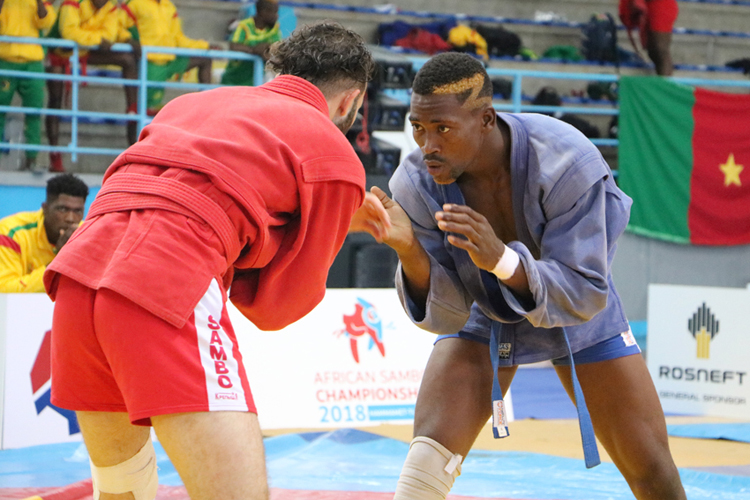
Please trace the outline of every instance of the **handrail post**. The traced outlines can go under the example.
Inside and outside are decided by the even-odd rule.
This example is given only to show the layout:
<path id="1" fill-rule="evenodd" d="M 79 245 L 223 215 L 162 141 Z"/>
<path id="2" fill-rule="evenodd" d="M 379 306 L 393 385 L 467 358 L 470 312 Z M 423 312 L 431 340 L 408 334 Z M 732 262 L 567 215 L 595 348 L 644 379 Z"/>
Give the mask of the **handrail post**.
<path id="1" fill-rule="evenodd" d="M 139 136 L 146 123 L 147 115 L 147 56 L 149 51 L 147 46 L 142 46 L 141 51 L 141 58 L 139 62 L 139 68 L 138 107 L 138 136 Z"/>
<path id="2" fill-rule="evenodd" d="M 71 149 L 71 159 L 73 163 L 77 162 L 77 142 L 78 126 L 79 96 L 79 80 L 80 74 L 79 51 L 78 44 L 73 45 L 73 52 L 71 58 L 71 71 L 73 78 L 71 90 L 71 107 L 75 112 L 72 117 L 71 122 L 71 141 L 69 145 Z"/>
<path id="3" fill-rule="evenodd" d="M 513 80 L 512 97 L 513 113 L 520 113 L 522 104 L 522 75 L 520 72 L 515 74 Z"/>

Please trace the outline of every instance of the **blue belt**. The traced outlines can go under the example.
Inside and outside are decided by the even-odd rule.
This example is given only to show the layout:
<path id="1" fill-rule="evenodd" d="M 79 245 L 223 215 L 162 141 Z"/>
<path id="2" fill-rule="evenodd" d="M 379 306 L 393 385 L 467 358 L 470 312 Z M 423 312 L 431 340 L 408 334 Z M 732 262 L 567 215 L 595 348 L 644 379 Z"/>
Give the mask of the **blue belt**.
<path id="1" fill-rule="evenodd" d="M 572 353 L 567 335 L 563 328 L 563 334 L 566 343 L 570 365 L 574 394 L 583 446 L 585 464 L 588 469 L 600 464 L 599 456 L 593 427 L 580 384 L 576 374 Z M 492 399 L 493 434 L 496 439 L 508 436 L 507 418 L 502 397 L 502 392 L 497 374 L 499 367 L 500 354 L 498 337 L 501 324 L 493 320 L 490 338 L 490 350 L 493 372 Z"/>

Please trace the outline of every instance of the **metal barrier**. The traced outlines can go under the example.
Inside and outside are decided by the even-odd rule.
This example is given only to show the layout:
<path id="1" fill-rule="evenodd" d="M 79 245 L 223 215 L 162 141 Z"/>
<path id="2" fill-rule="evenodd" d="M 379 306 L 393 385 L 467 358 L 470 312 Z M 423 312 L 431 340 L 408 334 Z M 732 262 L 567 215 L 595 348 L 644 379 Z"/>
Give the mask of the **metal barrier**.
<path id="1" fill-rule="evenodd" d="M 162 53 L 189 56 L 255 61 L 254 84 L 259 85 L 263 82 L 264 72 L 263 62 L 260 57 L 233 51 L 187 49 L 143 46 L 139 67 L 139 79 L 133 80 L 120 78 L 81 76 L 78 57 L 81 47 L 69 40 L 34 38 L 23 38 L 0 36 L 0 42 L 33 43 L 55 48 L 72 49 L 71 64 L 71 75 L 4 70 L 0 68 L 0 76 L 71 81 L 71 110 L 0 106 L 0 113 L 17 112 L 28 114 L 47 114 L 71 118 L 71 142 L 66 146 L 35 145 L 0 142 L 0 148 L 59 152 L 70 153 L 73 161 L 77 160 L 77 154 L 95 154 L 118 155 L 122 149 L 85 147 L 78 144 L 78 118 L 127 120 L 139 122 L 139 131 L 152 119 L 146 114 L 146 95 L 149 87 L 201 90 L 215 88 L 221 85 L 177 82 L 153 82 L 146 79 L 147 57 L 148 53 Z M 501 103 L 494 105 L 499 111 L 555 113 L 559 111 L 592 115 L 618 115 L 617 103 L 612 103 L 612 107 L 594 106 L 588 107 L 523 105 L 522 88 L 523 78 L 537 78 L 616 82 L 620 76 L 609 74 L 554 72 L 527 70 L 488 68 L 489 76 L 501 76 L 513 78 L 513 88 L 510 103 Z M 107 85 L 135 86 L 139 87 L 138 114 L 121 114 L 78 110 L 80 83 L 91 83 Z M 672 78 L 674 82 L 697 86 L 750 88 L 750 81 L 726 80 L 707 80 L 695 78 Z M 618 139 L 590 139 L 598 146 L 618 146 Z M 417 71 L 429 58 L 423 57 L 407 56 Z M 129 52 L 132 48 L 127 44 L 114 44 L 111 50 Z"/>
<path id="2" fill-rule="evenodd" d="M 77 154 L 94 154 L 117 155 L 122 149 L 85 147 L 78 145 L 78 122 L 80 118 L 132 121 L 138 121 L 139 131 L 152 119 L 147 115 L 146 104 L 147 89 L 151 87 L 170 88 L 192 90 L 201 90 L 219 87 L 221 85 L 178 82 L 158 82 L 146 80 L 148 53 L 174 54 L 181 56 L 245 60 L 254 62 L 254 85 L 262 85 L 264 76 L 264 63 L 261 57 L 240 52 L 217 50 L 208 50 L 142 46 L 142 53 L 139 62 L 139 78 L 134 80 L 130 79 L 81 75 L 79 59 L 80 50 L 91 50 L 97 47 L 83 47 L 70 40 L 41 38 L 0 36 L 0 42 L 24 43 L 40 45 L 51 48 L 61 48 L 73 51 L 70 60 L 71 74 L 40 73 L 0 69 L 0 76 L 49 80 L 57 80 L 71 82 L 71 110 L 9 106 L 0 106 L 0 113 L 16 112 L 27 114 L 53 115 L 71 118 L 71 142 L 66 146 L 36 145 L 4 142 L 0 136 L 0 148 L 70 153 L 72 161 L 77 161 Z M 136 114 L 112 113 L 93 111 L 83 111 L 79 109 L 79 87 L 81 83 L 138 87 L 138 108 Z M 111 50 L 117 52 L 132 52 L 132 47 L 128 44 L 113 44 Z"/>

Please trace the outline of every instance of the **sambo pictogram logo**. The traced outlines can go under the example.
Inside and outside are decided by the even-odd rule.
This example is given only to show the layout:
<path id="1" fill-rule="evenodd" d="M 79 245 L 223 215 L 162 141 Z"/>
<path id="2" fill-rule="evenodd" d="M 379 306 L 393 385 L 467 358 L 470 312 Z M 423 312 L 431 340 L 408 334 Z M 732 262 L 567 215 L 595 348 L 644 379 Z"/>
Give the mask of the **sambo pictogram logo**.
<path id="1" fill-rule="evenodd" d="M 704 302 L 688 321 L 688 330 L 696 340 L 697 346 L 697 358 L 708 359 L 710 354 L 710 341 L 719 333 L 719 322 L 711 311 Z"/>
<path id="2" fill-rule="evenodd" d="M 38 415 L 48 406 L 68 420 L 69 435 L 80 432 L 75 412 L 57 407 L 51 403 L 51 387 L 50 383 L 51 373 L 51 331 L 47 330 L 45 334 L 31 371 L 31 377 L 32 391 L 34 398 L 36 411 Z"/>
<path id="3" fill-rule="evenodd" d="M 343 315 L 344 329 L 338 332 L 339 335 L 345 334 L 349 337 L 351 350 L 355 362 L 359 363 L 358 337 L 367 337 L 369 340 L 367 349 L 370 350 L 376 345 L 383 357 L 385 357 L 385 348 L 382 339 L 382 323 L 375 307 L 371 304 L 361 298 L 357 298 L 354 315 Z"/>

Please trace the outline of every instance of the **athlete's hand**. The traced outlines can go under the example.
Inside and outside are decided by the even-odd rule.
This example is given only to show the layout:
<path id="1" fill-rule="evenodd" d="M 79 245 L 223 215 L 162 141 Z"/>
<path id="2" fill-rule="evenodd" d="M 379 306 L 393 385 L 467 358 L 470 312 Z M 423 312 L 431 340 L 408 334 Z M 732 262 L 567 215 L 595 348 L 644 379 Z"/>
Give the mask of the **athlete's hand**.
<path id="1" fill-rule="evenodd" d="M 354 214 L 350 223 L 349 232 L 366 232 L 370 234 L 380 243 L 387 237 L 391 227 L 391 221 L 389 215 L 379 199 L 373 193 L 366 192 L 363 204 Z"/>
<path id="2" fill-rule="evenodd" d="M 61 229 L 55 246 L 57 251 L 58 251 L 64 246 L 75 231 L 80 225 L 76 224 L 67 227 L 66 229 Z"/>
<path id="3" fill-rule="evenodd" d="M 505 249 L 505 245 L 496 235 L 493 229 L 485 217 L 467 206 L 452 204 L 445 204 L 442 211 L 436 212 L 436 218 L 438 222 L 438 227 L 443 231 L 449 233 L 448 240 L 451 244 L 468 252 L 474 264 L 481 269 L 491 271 L 497 264 Z"/>
<path id="4" fill-rule="evenodd" d="M 406 213 L 399 204 L 387 196 L 386 192 L 374 185 L 371 189 L 371 193 L 375 195 L 388 213 L 392 226 L 387 238 L 384 238 L 383 242 L 395 250 L 400 255 L 401 255 L 413 249 L 417 241 L 412 228 L 411 221 Z"/>

